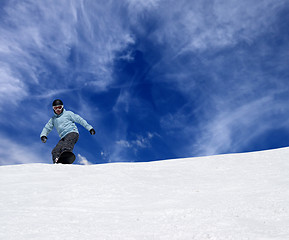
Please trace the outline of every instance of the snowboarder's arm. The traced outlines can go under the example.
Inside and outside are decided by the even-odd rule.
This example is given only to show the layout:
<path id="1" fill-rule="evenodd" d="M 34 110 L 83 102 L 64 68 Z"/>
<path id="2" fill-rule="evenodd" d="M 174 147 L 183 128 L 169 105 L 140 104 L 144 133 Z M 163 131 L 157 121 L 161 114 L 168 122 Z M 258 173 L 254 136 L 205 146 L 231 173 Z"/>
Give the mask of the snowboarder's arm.
<path id="1" fill-rule="evenodd" d="M 52 117 L 45 126 L 42 131 L 40 135 L 40 137 L 44 137 L 43 136 L 47 137 L 48 134 L 52 131 L 53 127 L 54 127 Z"/>
<path id="2" fill-rule="evenodd" d="M 89 131 L 90 131 L 94 128 L 89 124 L 88 124 L 86 120 L 85 120 L 77 114 L 71 112 L 71 117 L 73 121 L 81 125 Z"/>

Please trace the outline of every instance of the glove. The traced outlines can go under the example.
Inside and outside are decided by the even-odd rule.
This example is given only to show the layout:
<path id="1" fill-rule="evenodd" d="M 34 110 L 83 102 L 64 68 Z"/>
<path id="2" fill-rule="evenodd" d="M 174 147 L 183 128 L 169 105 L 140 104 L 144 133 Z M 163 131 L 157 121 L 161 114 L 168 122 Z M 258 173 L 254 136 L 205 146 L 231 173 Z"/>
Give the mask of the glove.
<path id="1" fill-rule="evenodd" d="M 95 134 L 95 130 L 93 129 L 91 129 L 90 132 L 91 135 L 94 135 Z"/>
<path id="2" fill-rule="evenodd" d="M 41 140 L 44 144 L 47 140 L 47 137 L 46 136 L 42 136 L 41 139 Z"/>

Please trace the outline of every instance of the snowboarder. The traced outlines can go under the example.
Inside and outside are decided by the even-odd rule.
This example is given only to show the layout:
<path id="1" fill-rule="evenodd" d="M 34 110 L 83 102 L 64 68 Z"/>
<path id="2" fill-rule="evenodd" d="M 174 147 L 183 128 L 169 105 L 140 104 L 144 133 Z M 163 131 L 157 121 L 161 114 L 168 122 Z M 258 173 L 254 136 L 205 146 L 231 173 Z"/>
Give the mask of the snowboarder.
<path id="1" fill-rule="evenodd" d="M 79 123 L 80 124 L 89 131 L 91 135 L 95 135 L 95 131 L 92 126 L 87 123 L 83 118 L 76 114 L 71 111 L 66 111 L 64 108 L 63 103 L 59 98 L 53 101 L 52 107 L 54 111 L 54 115 L 48 122 L 43 129 L 40 135 L 41 140 L 44 144 L 47 140 L 47 135 L 52 131 L 53 127 L 55 127 L 61 139 L 52 151 L 52 155 L 53 163 L 57 163 L 60 156 L 63 152 L 72 152 L 75 145 L 79 137 L 79 133 L 75 123 Z"/>

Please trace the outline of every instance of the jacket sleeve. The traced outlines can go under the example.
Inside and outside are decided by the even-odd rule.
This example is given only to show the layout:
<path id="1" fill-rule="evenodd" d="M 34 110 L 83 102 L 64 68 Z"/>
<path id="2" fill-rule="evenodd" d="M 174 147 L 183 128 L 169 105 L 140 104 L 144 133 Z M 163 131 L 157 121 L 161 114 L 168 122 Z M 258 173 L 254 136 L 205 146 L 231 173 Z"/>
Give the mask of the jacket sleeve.
<path id="1" fill-rule="evenodd" d="M 72 112 L 71 113 L 71 117 L 73 121 L 74 122 L 75 122 L 81 125 L 89 131 L 92 129 L 94 128 L 89 124 L 88 124 L 86 120 L 85 120 L 80 116 L 79 115 Z"/>
<path id="2" fill-rule="evenodd" d="M 47 136 L 52 130 L 54 126 L 52 117 L 45 126 L 42 131 L 40 135 L 40 137 L 44 136 L 48 137 Z"/>

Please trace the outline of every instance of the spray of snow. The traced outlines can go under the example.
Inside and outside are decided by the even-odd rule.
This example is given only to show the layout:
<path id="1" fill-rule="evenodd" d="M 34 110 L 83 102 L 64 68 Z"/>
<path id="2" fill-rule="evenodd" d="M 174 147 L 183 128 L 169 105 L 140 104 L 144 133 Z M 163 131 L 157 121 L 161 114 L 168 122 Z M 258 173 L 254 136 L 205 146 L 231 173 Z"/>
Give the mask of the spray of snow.
<path id="1" fill-rule="evenodd" d="M 87 160 L 88 159 L 83 156 L 79 154 L 78 155 L 79 163 L 83 165 L 92 165 L 92 163 Z"/>

